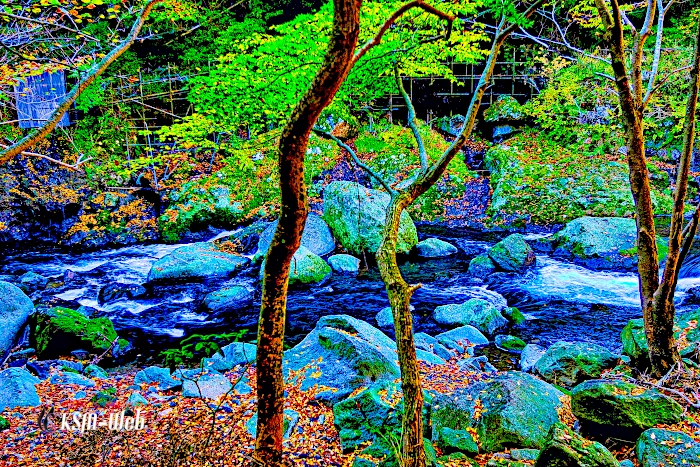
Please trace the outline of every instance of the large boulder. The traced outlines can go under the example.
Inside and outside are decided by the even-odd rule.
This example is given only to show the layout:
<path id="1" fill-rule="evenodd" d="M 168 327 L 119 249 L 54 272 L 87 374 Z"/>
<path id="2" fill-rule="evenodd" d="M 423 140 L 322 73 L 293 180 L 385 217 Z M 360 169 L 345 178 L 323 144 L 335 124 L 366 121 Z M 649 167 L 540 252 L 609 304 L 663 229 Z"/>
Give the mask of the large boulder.
<path id="1" fill-rule="evenodd" d="M 562 407 L 563 393 L 554 387 L 528 374 L 519 372 L 506 372 L 472 384 L 451 394 L 436 396 L 433 402 L 432 419 L 434 439 L 446 427 L 455 430 L 476 430 L 480 452 L 497 452 L 510 447 L 534 448 L 538 449 L 543 446 L 548 432 L 553 425 L 561 420 L 557 411 Z"/>
<path id="2" fill-rule="evenodd" d="M 360 255 L 364 252 L 375 254 L 380 244 L 386 217 L 386 212 L 390 202 L 390 196 L 383 192 L 366 188 L 354 182 L 344 181 L 335 181 L 324 188 L 324 218 L 330 227 L 336 240 L 352 254 Z M 417 232 L 413 221 L 408 213 L 404 211 L 401 216 L 396 249 L 398 253 L 407 253 L 418 243 Z"/>
<path id="3" fill-rule="evenodd" d="M 204 358 L 204 368 L 208 368 L 217 371 L 227 371 L 232 369 L 236 366 L 242 365 L 255 364 L 257 352 L 257 347 L 253 344 L 238 342 L 234 342 L 223 347 L 210 358 Z"/>
<path id="4" fill-rule="evenodd" d="M 542 449 L 535 463 L 535 467 L 618 467 L 619 463 L 612 454 L 602 444 L 584 439 L 564 424 L 558 422 L 552 426 Z"/>
<path id="5" fill-rule="evenodd" d="M 490 249 L 488 253 L 489 257 L 497 267 L 507 272 L 511 272 L 522 273 L 530 267 L 534 266 L 536 259 L 535 253 L 520 234 L 512 234 L 499 242 Z"/>
<path id="6" fill-rule="evenodd" d="M 25 295 L 25 293 L 17 287 L 9 283 L 0 281 L 0 296 L 2 299 L 0 302 L 0 358 L 12 348 L 19 332 L 23 328 L 34 309 L 34 305 L 31 299 Z"/>
<path id="7" fill-rule="evenodd" d="M 224 288 L 210 293 L 205 296 L 202 303 L 203 308 L 208 311 L 216 313 L 225 312 L 229 312 L 244 309 L 251 305 L 253 300 L 253 294 L 249 289 L 244 286 L 239 285 L 235 285 L 230 287 Z"/>
<path id="8" fill-rule="evenodd" d="M 196 281 L 217 278 L 226 278 L 233 275 L 248 266 L 250 262 L 248 258 L 222 251 L 213 242 L 200 242 L 181 247 L 156 261 L 152 266 L 148 276 L 148 282 L 181 281 L 179 282 Z"/>
<path id="9" fill-rule="evenodd" d="M 566 227 L 545 241 L 553 249 L 556 256 L 566 257 L 577 263 L 592 269 L 604 270 L 621 269 L 636 271 L 637 260 L 636 249 L 636 221 L 631 218 L 603 217 L 581 217 L 568 223 Z M 666 244 L 662 240 L 657 239 L 660 255 L 660 260 L 664 258 L 667 250 Z"/>
<path id="10" fill-rule="evenodd" d="M 333 255 L 328 258 L 328 263 L 336 274 L 340 274 L 357 275 L 360 267 L 360 260 L 352 255 L 342 254 L 336 254 L 338 255 Z"/>
<path id="11" fill-rule="evenodd" d="M 474 327 L 469 325 L 465 325 L 436 335 L 435 338 L 440 344 L 454 352 L 461 353 L 466 352 L 473 355 L 473 348 L 477 346 L 487 345 L 489 341 L 479 330 Z"/>
<path id="12" fill-rule="evenodd" d="M 368 383 L 381 380 L 392 380 L 399 377 L 398 358 L 394 341 L 377 329 L 365 322 L 346 315 L 328 315 L 320 318 L 314 330 L 310 333 L 297 345 L 284 353 L 285 367 L 289 370 L 304 370 L 302 389 L 307 389 L 317 384 L 323 388 L 317 395 L 317 399 L 327 400 L 333 402 L 340 400 L 358 388 Z"/>
<path id="13" fill-rule="evenodd" d="M 182 393 L 184 397 L 211 399 L 215 400 L 224 395 L 230 392 L 233 386 L 229 380 L 224 376 L 218 373 L 214 373 L 204 372 L 203 374 L 195 375 L 191 378 L 183 378 L 183 386 Z"/>
<path id="14" fill-rule="evenodd" d="M 301 245 L 293 256 L 290 267 L 289 280 L 289 285 L 302 284 L 313 284 L 323 282 L 331 275 L 332 271 L 330 267 L 323 258 L 315 254 L 305 247 Z M 260 271 L 261 279 L 264 273 L 265 262 L 264 260 Z"/>
<path id="15" fill-rule="evenodd" d="M 652 428 L 642 433 L 636 444 L 636 453 L 641 467 L 659 467 L 696 466 L 700 465 L 700 443 L 696 441 L 685 433 L 655 428 Z"/>
<path id="16" fill-rule="evenodd" d="M 35 315 L 36 322 L 32 336 L 33 344 L 38 356 L 43 359 L 54 358 L 63 355 L 68 355 L 72 350 L 81 349 L 100 355 L 110 348 L 117 337 L 117 334 L 110 319 L 106 317 L 89 318 L 77 311 L 66 308 L 56 307 Z"/>
<path id="17" fill-rule="evenodd" d="M 630 320 L 621 333 L 621 338 L 623 346 L 623 353 L 629 356 L 638 367 L 646 367 L 649 363 L 649 350 L 645 332 L 643 318 Z M 678 315 L 677 314 L 674 329 L 674 337 L 678 345 L 681 356 L 688 356 L 696 352 L 700 347 L 700 309 Z"/>
<path id="18" fill-rule="evenodd" d="M 675 424 L 681 420 L 683 408 L 671 398 L 655 390 L 643 388 L 623 381 L 589 380 L 575 387 L 572 391 L 572 399 L 571 404 L 574 415 L 578 418 L 586 432 L 604 436 L 609 435 L 634 441 L 645 430 L 660 424 Z"/>
<path id="19" fill-rule="evenodd" d="M 40 380 L 24 369 L 15 367 L 0 371 L 0 412 L 18 407 L 34 407 L 39 406 L 41 402 L 34 385 L 40 383 Z"/>
<path id="20" fill-rule="evenodd" d="M 535 365 L 535 371 L 546 381 L 569 388 L 589 379 L 596 379 L 600 377 L 603 371 L 616 367 L 619 356 L 596 344 L 581 342 L 558 341 L 548 349 Z"/>
<path id="21" fill-rule="evenodd" d="M 436 238 L 429 238 L 422 241 L 416 245 L 416 251 L 418 256 L 426 258 L 435 258 L 444 257 L 456 254 L 458 250 L 454 245 Z"/>
<path id="22" fill-rule="evenodd" d="M 425 333 L 416 333 L 414 336 L 414 341 L 416 348 L 428 352 L 433 353 L 443 359 L 448 360 L 453 357 L 455 353 L 443 345 L 435 338 Z"/>
<path id="23" fill-rule="evenodd" d="M 170 370 L 165 368 L 155 366 L 151 366 L 137 372 L 134 378 L 134 385 L 148 384 L 157 384 L 159 389 L 164 391 L 168 390 L 177 389 L 182 386 L 182 381 L 177 379 L 172 376 Z"/>
<path id="24" fill-rule="evenodd" d="M 486 300 L 474 298 L 460 304 L 445 305 L 436 307 L 433 316 L 436 322 L 443 325 L 450 326 L 457 326 L 470 325 L 475 327 L 486 334 L 493 334 L 498 330 L 506 326 L 508 322 L 496 308 Z"/>
<path id="25" fill-rule="evenodd" d="M 316 255 L 323 256 L 333 252 L 335 248 L 335 242 L 332 234 L 326 222 L 319 216 L 315 214 L 309 214 L 306 221 L 301 241 L 301 246 L 305 247 Z M 266 255 L 277 227 L 278 221 L 276 220 L 267 227 L 260 235 L 258 243 L 258 251 L 256 255 L 261 257 Z"/>

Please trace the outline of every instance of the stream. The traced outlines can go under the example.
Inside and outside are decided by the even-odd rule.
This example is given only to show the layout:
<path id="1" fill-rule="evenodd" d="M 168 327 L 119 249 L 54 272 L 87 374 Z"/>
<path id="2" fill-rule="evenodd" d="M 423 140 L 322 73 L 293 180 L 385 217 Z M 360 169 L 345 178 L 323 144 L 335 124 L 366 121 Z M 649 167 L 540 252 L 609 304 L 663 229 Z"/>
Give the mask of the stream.
<path id="1" fill-rule="evenodd" d="M 84 308 L 94 314 L 111 318 L 120 335 L 130 340 L 143 355 L 153 355 L 163 348 L 176 344 L 182 337 L 197 333 L 223 332 L 243 328 L 250 329 L 245 340 L 253 340 L 259 309 L 260 291 L 256 267 L 250 268 L 232 279 L 209 283 L 193 283 L 150 286 L 145 284 L 152 263 L 183 245 L 152 244 L 81 254 L 51 253 L 24 253 L 6 257 L 0 263 L 2 274 L 17 276 L 30 271 L 50 277 L 53 282 L 45 291 L 35 293 L 32 298 L 42 304 Z M 526 315 L 526 321 L 503 332 L 519 336 L 527 342 L 546 346 L 558 340 L 577 340 L 595 343 L 616 351 L 621 347 L 619 333 L 629 319 L 640 317 L 639 295 L 636 275 L 629 272 L 606 272 L 594 271 L 538 253 L 536 266 L 523 275 L 500 273 L 493 274 L 484 282 L 467 275 L 469 260 L 484 252 L 498 240 L 497 236 L 451 230 L 438 233 L 431 229 L 431 234 L 459 247 L 459 254 L 447 258 L 427 260 L 407 255 L 401 266 L 408 283 L 422 283 L 413 298 L 416 331 L 434 335 L 447 329 L 432 321 L 431 315 L 436 306 L 463 302 L 471 298 L 484 298 L 500 309 L 506 306 L 516 306 Z M 287 345 L 294 345 L 313 328 L 321 315 L 346 313 L 376 326 L 375 315 L 388 304 L 385 289 L 375 266 L 355 277 L 333 275 L 326 283 L 309 288 L 290 289 L 288 304 Z M 235 313 L 212 315 L 200 309 L 201 300 L 206 293 L 234 284 L 244 285 L 255 291 L 256 300 L 248 309 Z M 99 289 L 112 282 L 143 284 L 147 290 L 146 297 L 138 300 L 125 299 L 101 305 L 98 299 Z M 680 305 L 687 289 L 700 284 L 700 256 L 690 256 L 682 271 L 676 296 Z M 387 334 L 392 335 L 391 329 L 383 329 Z"/>

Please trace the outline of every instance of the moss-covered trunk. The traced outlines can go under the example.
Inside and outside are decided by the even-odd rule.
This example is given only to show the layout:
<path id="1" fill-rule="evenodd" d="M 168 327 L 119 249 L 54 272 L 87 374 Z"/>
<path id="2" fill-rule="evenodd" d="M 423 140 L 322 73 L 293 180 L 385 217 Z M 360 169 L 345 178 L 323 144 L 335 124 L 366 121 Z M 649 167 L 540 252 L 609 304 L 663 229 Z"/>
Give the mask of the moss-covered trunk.
<path id="1" fill-rule="evenodd" d="M 412 315 L 410 311 L 410 300 L 417 286 L 411 286 L 403 279 L 396 260 L 396 247 L 401 215 L 406 207 L 413 201 L 406 193 L 393 198 L 388 208 L 382 241 L 378 249 L 377 258 L 379 269 L 386 288 L 393 315 L 404 399 L 404 411 L 402 423 L 401 463 L 402 467 L 425 467 L 426 461 L 422 435 L 423 427 L 422 413 L 423 399 L 419 367 L 414 340 Z"/>
<path id="2" fill-rule="evenodd" d="M 295 108 L 281 135 L 278 152 L 280 180 L 280 219 L 267 254 L 264 271 L 260 315 L 258 327 L 257 376 L 258 414 L 254 459 L 258 466 L 277 467 L 283 465 L 282 459 L 284 394 L 284 379 L 282 365 L 287 292 L 291 259 L 299 247 L 308 211 L 308 204 L 304 173 L 304 161 L 310 133 L 322 111 L 330 102 L 348 73 L 359 34 L 359 20 L 360 0 L 335 0 L 333 29 L 324 61 L 309 89 Z"/>

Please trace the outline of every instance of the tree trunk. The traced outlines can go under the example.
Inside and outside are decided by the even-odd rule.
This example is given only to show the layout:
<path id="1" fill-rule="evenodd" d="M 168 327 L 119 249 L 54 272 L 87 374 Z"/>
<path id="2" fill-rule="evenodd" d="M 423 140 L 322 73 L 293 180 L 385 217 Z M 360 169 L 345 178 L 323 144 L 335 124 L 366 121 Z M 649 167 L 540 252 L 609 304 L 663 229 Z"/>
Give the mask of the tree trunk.
<path id="1" fill-rule="evenodd" d="M 410 311 L 410 301 L 413 293 L 418 287 L 407 284 L 403 278 L 396 261 L 396 247 L 401 215 L 406 207 L 414 200 L 406 194 L 400 194 L 392 199 L 387 211 L 386 221 L 381 242 L 376 255 L 380 272 L 386 287 L 393 316 L 401 374 L 404 408 L 402 423 L 402 439 L 399 465 L 403 467 L 425 467 L 426 461 L 423 439 L 423 422 L 422 418 L 423 398 L 419 368 L 414 341 L 412 315 Z"/>
<path id="2" fill-rule="evenodd" d="M 295 108 L 281 135 L 279 146 L 280 202 L 280 218 L 266 257 L 258 332 L 257 375 L 258 417 L 254 461 L 259 465 L 267 467 L 282 466 L 284 390 L 284 379 L 282 365 L 287 291 L 291 259 L 299 247 L 308 212 L 308 204 L 304 174 L 304 161 L 310 133 L 322 111 L 331 101 L 348 73 L 359 34 L 359 12 L 362 0 L 335 0 L 333 29 L 324 61 L 309 89 Z"/>

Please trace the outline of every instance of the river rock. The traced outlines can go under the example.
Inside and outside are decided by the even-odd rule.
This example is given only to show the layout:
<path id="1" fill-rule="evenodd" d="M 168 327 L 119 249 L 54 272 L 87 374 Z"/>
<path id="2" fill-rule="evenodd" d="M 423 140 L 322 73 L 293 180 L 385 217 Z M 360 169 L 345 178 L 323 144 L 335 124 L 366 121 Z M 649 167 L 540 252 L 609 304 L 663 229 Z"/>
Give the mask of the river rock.
<path id="1" fill-rule="evenodd" d="M 85 375 L 92 378 L 103 379 L 107 379 L 108 375 L 106 371 L 98 365 L 94 364 L 90 364 L 84 368 L 83 373 Z"/>
<path id="2" fill-rule="evenodd" d="M 439 343 L 448 349 L 460 353 L 466 352 L 473 355 L 473 348 L 476 346 L 487 345 L 489 341 L 479 330 L 469 325 L 465 325 L 442 333 L 435 336 Z"/>
<path id="3" fill-rule="evenodd" d="M 35 341 L 35 347 L 40 358 L 54 358 L 61 355 L 67 355 L 76 348 L 86 349 L 95 354 L 100 354 L 105 352 L 117 338 L 117 334 L 110 319 L 106 317 L 88 318 L 77 311 L 66 308 L 58 307 L 35 314 L 36 323 L 32 339 Z"/>
<path id="4" fill-rule="evenodd" d="M 646 367 L 649 363 L 649 359 L 648 354 L 649 350 L 644 329 L 644 322 L 642 318 L 630 320 L 621 333 L 621 338 L 623 346 L 623 353 L 629 356 L 638 367 Z M 694 311 L 676 315 L 676 319 L 674 329 L 674 337 L 680 345 L 680 354 L 685 357 L 694 353 L 700 346 L 700 309 Z M 684 339 L 679 339 L 682 332 Z"/>
<path id="5" fill-rule="evenodd" d="M 485 255 L 479 255 L 475 257 L 470 261 L 468 269 L 468 274 L 473 277 L 484 279 L 494 272 L 496 270 L 496 266 L 489 256 L 484 254 Z"/>
<path id="6" fill-rule="evenodd" d="M 520 234 L 512 234 L 499 242 L 490 249 L 488 253 L 489 257 L 497 267 L 507 272 L 512 272 L 521 273 L 534 265 L 536 261 L 535 253 Z"/>
<path id="7" fill-rule="evenodd" d="M 182 387 L 182 393 L 184 397 L 211 399 L 217 399 L 227 393 L 232 389 L 232 384 L 226 377 L 218 373 L 212 373 L 207 372 L 197 375 L 193 378 L 183 378 Z"/>
<path id="8" fill-rule="evenodd" d="M 486 372 L 487 373 L 494 373 L 498 371 L 494 366 L 489 363 L 487 357 L 484 355 L 476 357 L 470 357 L 459 361 L 458 366 L 462 369 L 469 372 L 480 373 Z"/>
<path id="9" fill-rule="evenodd" d="M 131 393 L 126 402 L 127 406 L 132 407 L 146 406 L 150 404 L 148 401 L 140 392 L 136 391 Z"/>
<path id="10" fill-rule="evenodd" d="M 44 276 L 31 271 L 22 275 L 19 279 L 19 287 L 27 293 L 31 293 L 38 290 L 44 290 L 48 283 L 49 279 Z"/>
<path id="11" fill-rule="evenodd" d="M 237 366 L 241 365 L 254 364 L 256 360 L 257 350 L 256 345 L 239 342 L 234 342 L 221 348 L 219 352 L 215 353 L 211 358 L 204 358 L 204 367 L 217 371 L 225 372 L 230 370 Z"/>
<path id="12" fill-rule="evenodd" d="M 492 334 L 499 329 L 507 325 L 507 321 L 493 305 L 485 300 L 475 298 L 467 301 L 461 304 L 455 304 L 440 306 L 436 307 L 433 314 L 434 320 L 440 324 L 448 326 L 461 325 L 470 325 L 475 327 L 481 331 L 488 334 Z"/>
<path id="13" fill-rule="evenodd" d="M 81 387 L 95 387 L 95 382 L 89 378 L 76 373 L 70 372 L 65 372 L 61 371 L 51 376 L 50 383 L 54 385 L 73 385 Z"/>
<path id="14" fill-rule="evenodd" d="M 526 344 L 523 340 L 515 336 L 509 335 L 497 335 L 494 339 L 496 346 L 501 349 L 512 352 L 518 352 L 523 350 Z"/>
<path id="15" fill-rule="evenodd" d="M 655 428 L 652 428 L 642 433 L 636 444 L 636 453 L 641 467 L 663 467 L 694 466 L 700 465 L 700 444 L 685 433 Z"/>
<path id="16" fill-rule="evenodd" d="M 392 311 L 391 307 L 385 307 L 378 313 L 375 318 L 377 325 L 381 328 L 393 328 L 394 324 Z"/>
<path id="17" fill-rule="evenodd" d="M 522 371 L 526 372 L 530 372 L 534 370 L 535 365 L 540 358 L 545 354 L 547 349 L 538 345 L 534 344 L 527 344 L 523 349 L 521 353 L 520 364 Z"/>
<path id="18" fill-rule="evenodd" d="M 562 256 L 572 260 L 576 263 L 592 269 L 602 270 L 621 269 L 636 271 L 637 260 L 636 249 L 636 220 L 629 218 L 615 218 L 581 217 L 568 223 L 565 228 L 544 241 L 549 243 L 554 250 L 555 256 Z M 667 248 L 664 242 L 660 239 L 656 241 L 660 248 L 660 260 L 664 259 Z"/>
<path id="19" fill-rule="evenodd" d="M 612 353 L 607 349 L 596 344 L 581 342 L 558 341 L 550 347 L 535 365 L 536 372 L 546 381 L 569 388 L 589 379 L 598 379 L 604 370 L 610 369 L 616 366 L 619 356 Z"/>
<path id="20" fill-rule="evenodd" d="M 344 181 L 335 181 L 324 188 L 324 218 L 330 227 L 336 240 L 347 250 L 354 255 L 360 255 L 364 252 L 375 254 L 381 241 L 386 218 L 386 212 L 390 202 L 390 195 L 381 191 L 368 189 L 354 182 Z M 400 253 L 407 253 L 418 243 L 417 232 L 413 221 L 408 213 L 404 211 L 401 216 L 396 251 Z"/>
<path id="21" fill-rule="evenodd" d="M 98 294 L 98 300 L 100 304 L 111 302 L 126 298 L 131 300 L 145 297 L 147 291 L 144 287 L 138 284 L 129 284 L 117 282 L 108 284 L 101 288 Z"/>
<path id="22" fill-rule="evenodd" d="M 136 385 L 157 383 L 159 389 L 165 391 L 180 388 L 183 382 L 172 377 L 170 370 L 160 367 L 152 366 L 140 371 L 134 376 L 134 384 Z"/>
<path id="23" fill-rule="evenodd" d="M 328 258 L 328 263 L 331 267 L 334 273 L 340 274 L 357 275 L 359 271 L 360 264 L 360 260 L 352 255 L 342 254 L 336 254 L 338 255 L 333 255 Z"/>
<path id="24" fill-rule="evenodd" d="M 181 247 L 156 261 L 152 266 L 148 276 L 148 283 L 172 281 L 198 281 L 215 278 L 225 278 L 233 275 L 248 266 L 250 262 L 248 258 L 222 251 L 212 242 L 200 242 Z"/>
<path id="25" fill-rule="evenodd" d="M 290 267 L 289 280 L 289 285 L 302 284 L 313 284 L 323 282 L 331 275 L 332 271 L 329 265 L 320 257 L 309 250 L 305 246 L 300 246 L 293 256 Z M 264 260 L 260 270 L 260 278 L 264 275 L 265 262 Z"/>
<path id="26" fill-rule="evenodd" d="M 416 333 L 414 336 L 414 341 L 416 348 L 432 353 L 447 361 L 456 354 L 443 345 L 435 338 L 425 333 Z"/>
<path id="27" fill-rule="evenodd" d="M 0 302 L 0 358 L 3 358 L 6 353 L 11 350 L 19 332 L 24 326 L 34 310 L 34 305 L 31 299 L 25 295 L 25 293 L 17 287 L 9 283 L 0 281 L 0 296 L 2 299 Z"/>
<path id="28" fill-rule="evenodd" d="M 228 312 L 245 309 L 251 305 L 253 301 L 253 293 L 246 287 L 238 285 L 230 286 L 210 293 L 205 296 L 201 306 L 206 310 L 215 313 Z"/>
<path id="29" fill-rule="evenodd" d="M 476 456 L 479 452 L 479 447 L 473 435 L 469 431 L 463 430 L 455 430 L 448 427 L 442 427 L 437 434 L 436 439 L 436 445 L 444 452 L 461 452 L 471 456 Z"/>
<path id="30" fill-rule="evenodd" d="M 632 441 L 636 440 L 643 431 L 659 424 L 675 424 L 681 420 L 683 409 L 676 401 L 656 390 L 648 389 L 622 381 L 590 380 L 576 386 L 571 393 L 572 400 L 571 405 L 573 413 L 579 420 L 587 433 L 626 439 Z"/>
<path id="31" fill-rule="evenodd" d="M 328 315 L 320 318 L 314 330 L 310 333 L 295 347 L 285 352 L 284 359 L 288 370 L 299 370 L 310 365 L 306 370 L 301 389 L 307 389 L 317 384 L 330 388 L 319 393 L 315 398 L 332 402 L 340 400 L 357 388 L 371 381 L 392 380 L 399 377 L 398 358 L 394 341 L 377 329 L 365 322 L 346 315 Z"/>
<path id="32" fill-rule="evenodd" d="M 420 242 L 416 245 L 416 249 L 418 256 L 426 258 L 435 258 L 444 257 L 456 254 L 458 250 L 454 245 L 436 238 L 429 238 Z"/>
<path id="33" fill-rule="evenodd" d="M 34 385 L 40 383 L 39 379 L 32 375 L 26 370 L 22 368 L 10 368 L 0 371 L 0 412 L 18 407 L 34 407 L 39 406 L 41 402 Z"/>
<path id="34" fill-rule="evenodd" d="M 307 218 L 301 240 L 301 245 L 318 256 L 323 256 L 333 252 L 335 248 L 335 242 L 332 234 L 326 222 L 318 215 L 311 213 Z M 267 227 L 260 235 L 256 256 L 262 257 L 266 255 L 278 224 L 277 219 Z"/>
<path id="35" fill-rule="evenodd" d="M 220 246 L 226 243 L 228 247 L 233 249 L 236 253 L 248 255 L 255 254 L 258 250 L 258 245 L 260 236 L 271 223 L 267 221 L 260 220 L 233 232 L 228 235 L 224 235 L 217 239 L 211 241 Z"/>
<path id="36" fill-rule="evenodd" d="M 472 384 L 447 395 L 440 394 L 435 397 L 431 416 L 434 438 L 445 427 L 457 430 L 466 430 L 472 428 L 476 430 L 480 452 L 497 452 L 510 447 L 533 448 L 539 449 L 543 446 L 548 432 L 553 425 L 560 421 L 558 410 L 562 405 L 561 398 L 565 395 L 552 386 L 528 374 L 517 372 L 506 372 Z"/>
<path id="37" fill-rule="evenodd" d="M 584 439 L 568 427 L 562 423 L 556 423 L 550 429 L 543 447 L 535 463 L 535 467 L 551 467 L 555 466 L 578 467 L 616 467 L 620 466 L 615 458 L 602 444 Z"/>

